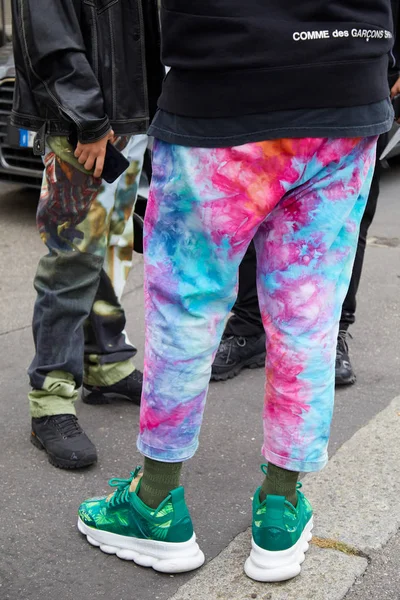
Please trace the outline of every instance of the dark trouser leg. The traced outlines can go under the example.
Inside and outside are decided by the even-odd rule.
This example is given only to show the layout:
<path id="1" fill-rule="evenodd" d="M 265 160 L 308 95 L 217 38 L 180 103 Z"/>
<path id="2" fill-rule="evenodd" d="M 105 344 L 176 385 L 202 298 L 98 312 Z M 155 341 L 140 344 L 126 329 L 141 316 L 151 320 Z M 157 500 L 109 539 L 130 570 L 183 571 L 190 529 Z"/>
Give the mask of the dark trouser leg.
<path id="1" fill-rule="evenodd" d="M 355 322 L 356 302 L 356 297 L 361 277 L 365 253 L 368 231 L 374 217 L 376 210 L 380 187 L 380 180 L 382 172 L 382 166 L 379 157 L 387 143 L 387 134 L 384 134 L 379 137 L 377 148 L 377 155 L 374 173 L 366 207 L 361 223 L 355 260 L 348 292 L 343 303 L 340 324 L 340 330 L 347 330 L 349 326 Z"/>
<path id="2" fill-rule="evenodd" d="M 126 320 L 124 311 L 117 298 L 111 281 L 106 272 L 102 269 L 99 284 L 89 319 L 85 322 L 85 383 L 89 385 L 104 386 L 110 386 L 131 374 L 134 370 L 134 366 L 131 360 L 136 353 L 136 349 L 132 346 L 127 338 L 125 331 Z"/>
<path id="3" fill-rule="evenodd" d="M 253 242 L 251 242 L 239 268 L 239 287 L 237 300 L 232 310 L 233 314 L 228 321 L 225 328 L 224 335 L 231 336 L 231 335 L 244 337 L 257 336 L 263 334 L 264 332 L 258 300 L 256 281 L 257 263 L 255 248 Z"/>
<path id="4" fill-rule="evenodd" d="M 33 323 L 33 331 L 36 353 L 29 370 L 30 382 L 33 388 L 30 397 L 31 415 L 37 417 L 69 413 L 75 414 L 74 402 L 77 398 L 76 390 L 82 382 L 84 338 L 83 323 L 90 313 L 98 285 L 103 259 L 98 256 L 63 249 L 51 248 L 49 254 L 40 260 L 35 280 L 35 288 L 38 294 L 34 310 Z"/>

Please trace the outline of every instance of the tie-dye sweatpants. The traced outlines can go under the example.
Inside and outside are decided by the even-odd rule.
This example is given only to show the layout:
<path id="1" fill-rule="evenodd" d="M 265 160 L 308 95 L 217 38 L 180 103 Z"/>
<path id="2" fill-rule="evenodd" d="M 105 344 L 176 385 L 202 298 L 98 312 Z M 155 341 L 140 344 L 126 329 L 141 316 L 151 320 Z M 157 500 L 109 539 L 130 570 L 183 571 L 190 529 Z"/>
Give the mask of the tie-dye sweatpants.
<path id="1" fill-rule="evenodd" d="M 75 413 L 74 405 L 83 377 L 86 383 L 94 385 L 111 385 L 129 375 L 134 369 L 132 358 L 137 352 L 125 333 L 125 316 L 120 300 L 132 263 L 133 241 L 133 214 L 148 136 L 139 135 L 129 138 L 119 138 L 116 144 L 131 163 L 128 170 L 111 185 L 87 175 L 49 151 L 45 157 L 45 170 L 37 214 L 37 225 L 41 236 L 48 249 L 48 254 L 40 260 L 34 282 L 37 294 L 33 318 L 33 330 L 36 352 L 29 370 L 30 382 L 33 389 L 29 394 L 31 415 L 37 417 L 66 413 Z"/>
<path id="2" fill-rule="evenodd" d="M 336 340 L 341 307 L 348 287 L 357 241 L 359 226 L 368 194 L 374 165 L 376 138 L 351 139 L 286 139 L 248 144 L 233 148 L 207 149 L 184 147 L 156 141 L 154 149 L 153 177 L 145 223 L 145 281 L 146 327 L 145 367 L 138 448 L 144 455 L 161 461 L 174 462 L 189 459 L 197 448 L 213 358 L 218 347 L 226 318 L 236 298 L 239 265 L 251 240 L 255 242 L 258 264 L 258 293 L 267 343 L 263 454 L 267 461 L 293 471 L 315 471 L 325 466 L 334 398 L 334 367 Z"/>

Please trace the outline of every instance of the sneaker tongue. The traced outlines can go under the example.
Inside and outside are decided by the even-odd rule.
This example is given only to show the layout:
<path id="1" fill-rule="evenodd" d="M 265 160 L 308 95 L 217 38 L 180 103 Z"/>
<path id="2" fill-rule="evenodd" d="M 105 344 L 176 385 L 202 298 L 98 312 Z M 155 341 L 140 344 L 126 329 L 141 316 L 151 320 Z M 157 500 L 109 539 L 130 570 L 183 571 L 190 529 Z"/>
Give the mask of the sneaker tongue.
<path id="1" fill-rule="evenodd" d="M 140 481 L 142 477 L 142 473 L 139 473 L 135 479 L 133 479 L 129 488 L 129 490 L 131 493 L 136 492 L 137 489 Z"/>

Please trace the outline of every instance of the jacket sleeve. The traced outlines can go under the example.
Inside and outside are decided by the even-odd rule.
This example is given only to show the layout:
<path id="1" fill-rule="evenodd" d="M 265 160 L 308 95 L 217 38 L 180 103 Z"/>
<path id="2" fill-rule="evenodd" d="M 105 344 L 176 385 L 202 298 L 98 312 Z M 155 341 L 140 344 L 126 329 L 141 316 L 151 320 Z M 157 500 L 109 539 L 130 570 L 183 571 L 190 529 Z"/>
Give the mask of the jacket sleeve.
<path id="1" fill-rule="evenodd" d="M 80 142 L 93 142 L 104 136 L 110 128 L 110 122 L 105 112 L 102 92 L 98 81 L 86 57 L 86 50 L 77 13 L 81 4 L 74 0 L 13 0 L 14 27 L 20 35 L 26 67 L 30 74 L 32 89 L 37 103 L 50 104 L 53 108 L 75 124 Z"/>

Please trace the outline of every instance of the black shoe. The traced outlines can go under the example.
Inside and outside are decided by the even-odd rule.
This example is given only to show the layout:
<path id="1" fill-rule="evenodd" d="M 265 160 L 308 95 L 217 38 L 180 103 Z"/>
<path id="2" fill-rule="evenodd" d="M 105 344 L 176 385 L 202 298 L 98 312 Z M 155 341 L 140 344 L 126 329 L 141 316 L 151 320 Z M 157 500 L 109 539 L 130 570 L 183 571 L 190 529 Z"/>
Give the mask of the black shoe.
<path id="1" fill-rule="evenodd" d="M 335 370 L 335 385 L 339 386 L 355 384 L 356 376 L 350 361 L 348 344 L 347 340 L 347 336 L 351 337 L 349 333 L 345 330 L 339 331 L 337 342 Z"/>
<path id="2" fill-rule="evenodd" d="M 40 449 L 44 449 L 48 455 L 49 462 L 56 467 L 67 469 L 73 469 L 87 467 L 97 461 L 97 453 L 95 447 L 80 426 L 76 416 L 71 414 L 63 414 L 59 415 L 38 418 L 32 418 L 32 425 L 31 442 Z"/>
<path id="3" fill-rule="evenodd" d="M 265 364 L 266 353 L 265 346 L 265 333 L 260 335 L 248 337 L 234 336 L 224 337 L 221 342 L 213 363 L 212 370 L 211 380 L 218 381 L 225 380 L 237 376 L 243 368 L 252 368 L 263 367 Z"/>
<path id="4" fill-rule="evenodd" d="M 115 384 L 108 386 L 91 386 L 84 384 L 82 391 L 82 401 L 85 403 L 94 405 L 107 404 L 116 399 L 122 398 L 130 401 L 140 406 L 143 380 L 143 375 L 140 370 L 135 369 L 130 375 Z"/>

